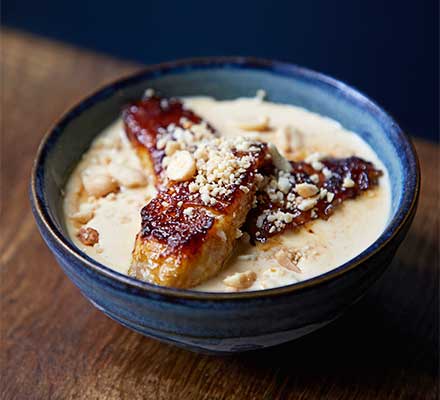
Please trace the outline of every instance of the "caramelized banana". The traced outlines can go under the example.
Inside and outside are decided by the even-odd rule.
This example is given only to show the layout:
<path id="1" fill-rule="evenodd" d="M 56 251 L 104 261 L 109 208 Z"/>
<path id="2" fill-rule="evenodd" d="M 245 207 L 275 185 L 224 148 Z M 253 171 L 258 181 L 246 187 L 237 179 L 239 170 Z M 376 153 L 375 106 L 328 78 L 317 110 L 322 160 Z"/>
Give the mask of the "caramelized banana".
<path id="1" fill-rule="evenodd" d="M 160 285 L 183 288 L 193 287 L 217 274 L 232 251 L 236 239 L 241 233 L 239 229 L 243 224 L 254 202 L 256 190 L 263 177 L 256 171 L 264 163 L 267 152 L 267 145 L 251 143 L 243 139 L 233 140 L 222 140 L 218 139 L 202 146 L 194 152 L 198 167 L 197 174 L 191 180 L 172 184 L 144 207 L 141 213 L 142 219 L 142 228 L 136 239 L 132 263 L 128 274 L 137 278 Z"/>
<path id="2" fill-rule="evenodd" d="M 266 182 L 264 186 L 257 194 L 257 207 L 252 209 L 248 216 L 245 228 L 249 233 L 254 241 L 264 242 L 270 237 L 278 234 L 287 229 L 298 227 L 312 220 L 319 218 L 326 220 L 331 216 L 337 206 L 347 199 L 352 199 L 358 196 L 363 192 L 377 186 L 379 177 L 383 175 L 382 171 L 375 168 L 373 164 L 357 157 L 350 157 L 341 159 L 329 158 L 304 162 L 291 162 L 292 168 L 290 172 L 279 171 L 270 166 L 266 168 Z"/>

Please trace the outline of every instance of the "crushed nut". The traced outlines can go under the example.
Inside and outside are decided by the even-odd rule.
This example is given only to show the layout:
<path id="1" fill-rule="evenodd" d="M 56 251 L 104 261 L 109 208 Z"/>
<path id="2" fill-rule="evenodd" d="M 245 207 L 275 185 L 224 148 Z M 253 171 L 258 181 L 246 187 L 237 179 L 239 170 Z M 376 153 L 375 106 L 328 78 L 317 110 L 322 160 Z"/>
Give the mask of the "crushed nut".
<path id="1" fill-rule="evenodd" d="M 183 214 L 187 216 L 191 216 L 193 215 L 194 209 L 193 207 L 187 207 L 189 208 L 185 208 L 183 212 Z"/>
<path id="2" fill-rule="evenodd" d="M 81 174 L 82 183 L 88 195 L 93 196 L 97 198 L 105 196 L 109 193 L 114 192 L 118 189 L 118 184 L 106 170 L 106 169 L 102 167 L 97 166 L 95 167 L 90 167 L 83 171 L 82 176 Z"/>
<path id="3" fill-rule="evenodd" d="M 317 194 L 319 190 L 319 189 L 316 185 L 308 183 L 301 183 L 295 185 L 295 190 L 301 197 L 306 198 L 311 197 Z"/>
<path id="4" fill-rule="evenodd" d="M 314 162 L 318 162 L 322 160 L 324 156 L 320 153 L 316 152 L 314 153 L 312 153 L 305 158 L 305 162 L 308 163 L 312 164 Z"/>
<path id="5" fill-rule="evenodd" d="M 83 207 L 78 211 L 68 217 L 73 221 L 73 222 L 81 224 L 85 224 L 88 222 L 93 218 L 94 214 L 94 207 L 90 206 L 91 207 Z"/>
<path id="6" fill-rule="evenodd" d="M 166 170 L 166 174 L 169 179 L 178 182 L 182 181 L 186 181 L 190 179 L 195 175 L 196 171 L 196 164 L 194 158 L 188 151 L 184 150 L 175 152 L 171 157 Z"/>
<path id="7" fill-rule="evenodd" d="M 194 124 L 191 121 L 184 117 L 181 117 L 179 123 L 180 121 L 181 126 L 185 129 L 189 129 Z"/>
<path id="8" fill-rule="evenodd" d="M 200 140 L 204 138 L 210 138 L 212 135 L 212 133 L 205 122 L 203 122 L 199 124 L 195 124 L 191 125 L 190 129 L 194 134 L 194 138 L 198 140 Z"/>
<path id="9" fill-rule="evenodd" d="M 350 178 L 351 177 L 345 176 L 343 181 L 343 185 L 342 186 L 346 188 L 350 188 L 355 186 L 355 182 Z"/>
<path id="10" fill-rule="evenodd" d="M 282 176 L 280 176 L 277 183 L 278 185 L 278 189 L 285 194 L 288 194 L 292 186 L 292 185 L 289 180 L 288 177 Z"/>
<path id="11" fill-rule="evenodd" d="M 157 140 L 156 144 L 156 148 L 160 150 L 165 148 L 165 147 L 167 143 L 167 137 L 161 137 L 161 138 Z"/>
<path id="12" fill-rule="evenodd" d="M 298 265 L 298 263 L 302 257 L 301 253 L 297 251 L 293 251 L 283 248 L 282 248 L 275 253 L 275 258 L 280 266 L 293 271 L 301 273 L 302 272 L 297 265 Z"/>
<path id="13" fill-rule="evenodd" d="M 333 201 L 335 194 L 331 192 L 327 192 L 327 202 L 331 203 Z"/>
<path id="14" fill-rule="evenodd" d="M 165 152 L 166 156 L 170 156 L 172 155 L 181 148 L 180 144 L 176 141 L 171 140 L 167 142 L 165 146 Z"/>
<path id="15" fill-rule="evenodd" d="M 306 211 L 311 209 L 317 204 L 318 200 L 316 197 L 312 197 L 314 198 L 310 198 L 302 199 L 301 201 L 298 205 L 298 209 L 302 211 Z"/>
<path id="16" fill-rule="evenodd" d="M 112 177 L 121 185 L 130 188 L 145 186 L 147 183 L 147 179 L 145 175 L 140 170 L 136 169 L 126 166 L 118 164 L 113 164 L 109 166 L 109 171 Z"/>
<path id="17" fill-rule="evenodd" d="M 81 242 L 82 243 L 87 246 L 92 246 L 99 242 L 99 232 L 96 230 L 92 228 L 88 227 L 81 227 L 78 233 L 78 237 Z"/>
<path id="18" fill-rule="evenodd" d="M 240 129 L 247 131 L 256 131 L 261 132 L 269 130 L 269 117 L 267 116 L 263 116 L 261 117 L 253 119 L 251 118 L 241 121 L 237 121 L 237 124 Z"/>
<path id="19" fill-rule="evenodd" d="M 331 178 L 333 175 L 333 174 L 330 169 L 329 169 L 326 167 L 325 166 L 322 170 L 322 172 L 324 176 L 327 180 Z"/>
<path id="20" fill-rule="evenodd" d="M 324 164 L 319 161 L 313 161 L 311 164 L 314 170 L 319 171 L 323 169 L 324 168 Z"/>
<path id="21" fill-rule="evenodd" d="M 255 281 L 257 277 L 256 273 L 252 271 L 247 271 L 243 272 L 238 272 L 231 275 L 224 279 L 223 282 L 225 285 L 239 290 L 249 288 Z"/>
<path id="22" fill-rule="evenodd" d="M 310 178 L 312 181 L 312 182 L 316 184 L 319 183 L 319 176 L 318 174 L 314 174 L 310 176 Z"/>

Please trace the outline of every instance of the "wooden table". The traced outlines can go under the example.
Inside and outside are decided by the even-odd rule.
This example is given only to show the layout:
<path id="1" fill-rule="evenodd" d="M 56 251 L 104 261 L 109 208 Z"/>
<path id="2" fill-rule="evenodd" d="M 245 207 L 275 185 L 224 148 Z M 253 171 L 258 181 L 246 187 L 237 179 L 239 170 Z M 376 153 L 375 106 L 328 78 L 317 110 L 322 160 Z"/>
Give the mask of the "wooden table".
<path id="1" fill-rule="evenodd" d="M 88 303 L 63 273 L 38 234 L 29 206 L 27 189 L 32 159 L 43 133 L 67 107 L 108 81 L 139 69 L 138 65 L 113 59 L 14 31 L 3 30 L 1 67 L 2 75 L 2 214 L 0 242 L 1 268 L 1 368 L 0 399 L 226 399 L 370 399 L 436 399 L 438 394 L 438 299 L 439 257 L 438 216 L 439 146 L 417 139 L 415 143 L 420 157 L 424 181 L 418 213 L 411 230 L 391 267 L 363 299 L 342 318 L 320 331 L 281 347 L 229 357 L 217 357 L 194 354 L 144 337 L 118 325 Z"/>

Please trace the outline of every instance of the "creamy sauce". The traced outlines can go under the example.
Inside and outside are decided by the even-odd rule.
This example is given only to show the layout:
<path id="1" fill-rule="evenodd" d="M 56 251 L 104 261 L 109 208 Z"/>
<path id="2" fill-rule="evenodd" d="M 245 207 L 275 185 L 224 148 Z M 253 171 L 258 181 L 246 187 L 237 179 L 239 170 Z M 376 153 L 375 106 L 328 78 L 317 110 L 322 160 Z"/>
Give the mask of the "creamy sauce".
<path id="1" fill-rule="evenodd" d="M 338 122 L 294 106 L 271 103 L 251 98 L 223 101 L 200 97 L 184 99 L 186 104 L 205 119 L 224 136 L 242 135 L 255 137 L 274 144 L 290 159 L 302 159 L 310 153 L 319 152 L 329 156 L 344 157 L 355 155 L 372 162 L 385 172 L 379 186 L 354 200 L 349 200 L 340 205 L 328 221 L 317 220 L 299 229 L 285 232 L 273 238 L 263 245 L 252 246 L 244 241 L 238 243 L 234 252 L 223 269 L 217 276 L 193 289 L 207 291 L 231 291 L 235 290 L 225 285 L 222 280 L 236 272 L 254 271 L 258 278 L 248 290 L 257 290 L 286 285 L 313 277 L 329 271 L 350 260 L 374 242 L 383 231 L 388 221 L 391 205 L 389 182 L 387 171 L 374 152 L 359 136 L 342 128 Z M 80 177 L 84 170 L 92 165 L 104 165 L 111 170 L 123 166 L 142 171 L 141 165 L 125 136 L 122 123 L 119 119 L 100 135 L 85 154 L 68 181 L 64 206 L 68 232 L 75 245 L 91 257 L 117 271 L 127 275 L 136 234 L 140 231 L 140 209 L 157 193 L 151 182 L 138 188 L 127 188 L 122 185 L 120 191 L 98 199 L 85 197 Z M 85 246 L 76 238 L 80 224 L 69 217 L 89 208 L 93 208 L 93 217 L 84 225 L 99 231 L 99 243 L 93 246 Z M 298 264 L 301 273 L 280 266 L 273 254 L 283 246 L 296 251 L 301 255 Z M 243 125 L 251 126 L 265 119 L 271 128 L 268 132 L 244 131 Z"/>

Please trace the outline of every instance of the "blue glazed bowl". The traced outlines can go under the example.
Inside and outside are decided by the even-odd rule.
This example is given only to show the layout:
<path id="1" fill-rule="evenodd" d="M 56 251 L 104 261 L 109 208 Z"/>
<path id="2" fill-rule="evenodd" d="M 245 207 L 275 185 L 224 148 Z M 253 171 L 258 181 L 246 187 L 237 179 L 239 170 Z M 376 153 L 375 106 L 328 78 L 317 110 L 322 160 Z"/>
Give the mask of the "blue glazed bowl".
<path id="1" fill-rule="evenodd" d="M 153 66 L 138 74 L 106 86 L 71 109 L 44 138 L 38 150 L 32 174 L 30 194 L 33 212 L 41 234 L 65 273 L 90 301 L 112 319 L 142 334 L 192 350 L 220 353 L 232 353 L 275 345 L 300 337 L 330 322 L 364 294 L 366 290 L 382 273 L 389 264 L 408 229 L 415 213 L 420 183 L 418 162 L 413 146 L 395 122 L 377 105 L 354 89 L 338 81 L 318 73 L 289 64 L 248 58 L 205 58 L 194 60 L 187 60 Z M 147 87 L 153 87 L 170 96 L 208 95 L 220 99 L 231 99 L 242 96 L 253 96 L 257 89 L 263 88 L 269 93 L 271 101 L 296 105 L 339 121 L 344 127 L 357 133 L 375 150 L 389 171 L 392 194 L 392 210 L 387 227 L 381 236 L 358 256 L 330 272 L 309 280 L 278 288 L 246 293 L 207 293 L 161 287 L 139 281 L 114 271 L 88 257 L 73 244 L 67 235 L 62 212 L 62 191 L 71 171 L 97 134 L 119 116 L 122 107 L 131 100 L 139 98 Z"/>

